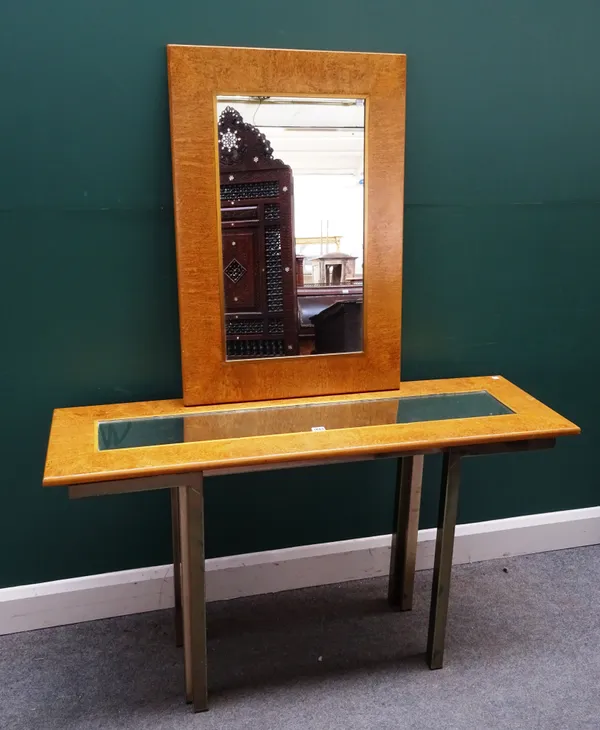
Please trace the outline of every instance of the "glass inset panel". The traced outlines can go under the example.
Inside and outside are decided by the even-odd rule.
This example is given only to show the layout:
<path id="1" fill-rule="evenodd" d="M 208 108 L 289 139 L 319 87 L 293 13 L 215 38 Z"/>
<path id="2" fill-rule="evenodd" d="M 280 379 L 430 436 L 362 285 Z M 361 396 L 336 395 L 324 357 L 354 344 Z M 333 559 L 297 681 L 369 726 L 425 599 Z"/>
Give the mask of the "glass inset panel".
<path id="1" fill-rule="evenodd" d="M 397 398 L 387 398 L 316 404 L 210 412 L 185 415 L 141 418 L 100 422 L 98 428 L 99 450 L 107 450 L 198 441 L 229 439 L 280 434 L 362 427 L 504 415 L 514 412 L 486 391 L 471 392 Z"/>

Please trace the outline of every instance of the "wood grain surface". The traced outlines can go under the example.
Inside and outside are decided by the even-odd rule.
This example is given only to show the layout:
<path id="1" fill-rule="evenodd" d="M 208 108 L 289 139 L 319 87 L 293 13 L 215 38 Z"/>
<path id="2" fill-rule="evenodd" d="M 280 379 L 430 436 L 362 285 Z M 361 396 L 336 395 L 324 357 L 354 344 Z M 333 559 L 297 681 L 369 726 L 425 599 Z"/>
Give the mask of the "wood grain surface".
<path id="1" fill-rule="evenodd" d="M 398 406 L 397 399 L 383 399 L 371 400 L 337 403 L 333 408 L 331 404 L 314 404 L 309 407 L 303 407 L 255 409 L 215 413 L 208 417 L 186 418 L 184 424 L 184 441 L 215 440 L 223 438 L 224 433 L 229 438 L 238 438 L 262 434 L 282 434 L 298 432 L 309 432 L 320 425 L 326 425 L 327 430 L 345 428 L 352 428 L 359 425 L 365 426 L 380 425 L 384 423 L 395 423 Z"/>
<path id="2" fill-rule="evenodd" d="M 397 55 L 185 46 L 168 46 L 171 129 L 184 401 L 186 405 L 250 401 L 398 388 L 400 381 L 400 349 L 405 114 L 405 56 Z M 220 235 L 216 96 L 241 94 L 320 97 L 366 98 L 365 173 L 365 259 L 364 352 L 358 353 L 236 361 L 224 360 L 224 313 Z"/>
<path id="3" fill-rule="evenodd" d="M 580 433 L 578 427 L 500 376 L 484 376 L 469 378 L 406 382 L 401 390 L 238 404 L 186 407 L 181 399 L 62 409 L 54 411 L 44 477 L 44 486 L 63 486 L 159 475 L 183 475 L 210 469 L 271 466 L 291 462 L 320 461 L 400 453 L 417 453 L 430 450 L 497 442 L 547 438 Z M 286 405 L 319 405 L 325 403 L 345 403 L 375 398 L 406 397 L 448 393 L 464 393 L 483 390 L 488 392 L 512 410 L 513 414 L 377 426 L 347 427 L 319 432 L 284 433 L 235 438 L 235 425 L 241 411 L 254 409 L 258 418 L 272 418 L 265 412 Z M 136 418 L 148 416 L 188 415 L 217 412 L 232 422 L 232 437 L 224 439 L 101 451 L 97 447 L 97 423 L 103 420 Z"/>

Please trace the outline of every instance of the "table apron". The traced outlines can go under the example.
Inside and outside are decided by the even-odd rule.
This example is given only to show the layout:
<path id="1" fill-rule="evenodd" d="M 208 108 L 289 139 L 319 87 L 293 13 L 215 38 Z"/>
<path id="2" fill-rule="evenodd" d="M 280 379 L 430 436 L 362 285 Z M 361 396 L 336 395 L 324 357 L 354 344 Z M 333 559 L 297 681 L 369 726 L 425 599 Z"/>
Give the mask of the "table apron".
<path id="1" fill-rule="evenodd" d="M 207 477 L 295 468 L 321 466 L 337 464 L 385 459 L 396 459 L 450 451 L 462 457 L 480 456 L 514 452 L 525 452 L 553 448 L 556 442 L 554 438 L 535 439 L 477 444 L 445 448 L 436 448 L 377 454 L 366 454 L 355 456 L 326 459 L 312 459 L 236 467 L 226 467 L 194 471 L 178 474 L 157 475 L 70 485 L 68 489 L 69 497 L 73 499 L 184 486 L 194 486 L 202 481 L 202 476 Z"/>

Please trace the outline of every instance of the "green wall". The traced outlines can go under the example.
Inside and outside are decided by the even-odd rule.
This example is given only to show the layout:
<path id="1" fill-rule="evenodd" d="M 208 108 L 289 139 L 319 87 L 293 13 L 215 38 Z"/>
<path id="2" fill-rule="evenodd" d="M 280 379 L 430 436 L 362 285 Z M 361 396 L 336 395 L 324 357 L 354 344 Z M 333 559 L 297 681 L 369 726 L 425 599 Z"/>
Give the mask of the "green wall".
<path id="1" fill-rule="evenodd" d="M 600 5 L 596 0 L 503 0 L 410 1 L 306 0 L 302 3 L 172 0 L 5 2 L 0 10 L 0 240 L 2 283 L 0 585 L 5 586 L 168 562 L 170 554 L 168 495 L 154 493 L 69 502 L 65 490 L 42 491 L 41 480 L 51 413 L 54 407 L 179 396 L 180 384 L 165 49 L 168 42 L 408 53 L 408 89 L 403 376 L 407 379 L 502 373 L 581 425 L 585 434 L 561 443 L 554 452 L 467 461 L 459 519 L 473 521 L 599 504 L 594 444 L 600 436 L 597 400 L 600 238 L 600 64 L 597 51 Z M 209 480 L 207 490 L 207 545 L 211 556 L 389 532 L 394 464 L 383 462 Z M 427 463 L 422 527 L 433 525 L 440 462 Z"/>

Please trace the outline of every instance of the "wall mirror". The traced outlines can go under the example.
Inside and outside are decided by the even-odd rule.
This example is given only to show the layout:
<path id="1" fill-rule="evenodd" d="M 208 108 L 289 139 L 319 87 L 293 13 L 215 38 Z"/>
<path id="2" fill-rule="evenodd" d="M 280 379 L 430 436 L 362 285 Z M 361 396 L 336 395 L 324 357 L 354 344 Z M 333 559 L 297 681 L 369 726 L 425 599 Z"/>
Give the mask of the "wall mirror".
<path id="1" fill-rule="evenodd" d="M 400 322 L 401 300 L 405 86 L 405 59 L 403 55 L 274 50 L 216 47 L 168 46 L 168 61 L 184 402 L 193 405 L 397 389 L 400 379 Z"/>
<path id="2" fill-rule="evenodd" d="M 224 327 L 227 359 L 264 358 L 362 351 L 363 330 L 364 208 L 364 153 L 365 99 L 350 99 L 237 95 L 217 97 L 221 239 L 223 263 Z"/>

